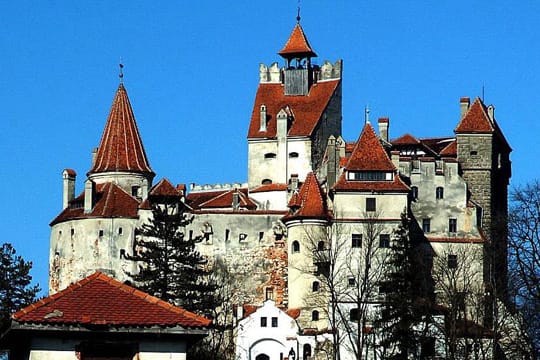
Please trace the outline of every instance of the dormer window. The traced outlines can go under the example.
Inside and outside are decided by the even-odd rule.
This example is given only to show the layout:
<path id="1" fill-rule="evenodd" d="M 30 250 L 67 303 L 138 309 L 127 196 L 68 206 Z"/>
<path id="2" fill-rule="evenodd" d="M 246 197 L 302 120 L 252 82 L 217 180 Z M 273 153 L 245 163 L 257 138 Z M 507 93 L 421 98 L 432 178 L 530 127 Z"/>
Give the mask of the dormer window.
<path id="1" fill-rule="evenodd" d="M 347 171 L 347 179 L 355 181 L 393 181 L 393 172 L 375 171 Z"/>

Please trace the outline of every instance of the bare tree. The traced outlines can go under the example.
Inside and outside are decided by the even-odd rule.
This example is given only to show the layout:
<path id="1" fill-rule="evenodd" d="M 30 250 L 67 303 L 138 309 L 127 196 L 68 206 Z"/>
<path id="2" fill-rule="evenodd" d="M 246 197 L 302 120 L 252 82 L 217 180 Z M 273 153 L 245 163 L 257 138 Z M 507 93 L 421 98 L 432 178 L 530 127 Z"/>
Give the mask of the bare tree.
<path id="1" fill-rule="evenodd" d="M 536 180 L 526 185 L 515 188 L 511 193 L 510 200 L 511 200 L 508 223 L 509 235 L 508 243 L 509 257 L 509 274 L 510 290 L 516 309 L 520 311 L 534 352 L 534 358 L 540 357 L 540 238 L 540 182 Z"/>

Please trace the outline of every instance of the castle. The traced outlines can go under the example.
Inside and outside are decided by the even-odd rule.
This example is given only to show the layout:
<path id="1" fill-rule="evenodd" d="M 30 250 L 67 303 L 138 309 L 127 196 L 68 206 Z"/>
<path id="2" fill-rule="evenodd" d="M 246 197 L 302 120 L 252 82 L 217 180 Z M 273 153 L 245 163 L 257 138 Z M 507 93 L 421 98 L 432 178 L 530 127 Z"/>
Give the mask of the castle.
<path id="1" fill-rule="evenodd" d="M 370 289 L 363 292 L 360 302 L 375 306 L 384 300 L 385 289 L 375 286 L 383 273 L 384 258 L 392 244 L 394 231 L 400 225 L 402 213 L 410 213 L 413 224 L 421 229 L 434 272 L 439 265 L 455 269 L 463 264 L 470 270 L 474 292 L 503 297 L 506 281 L 506 240 L 507 188 L 511 174 L 510 147 L 496 121 L 493 106 L 486 106 L 481 99 L 461 98 L 453 136 L 419 139 L 410 134 L 391 139 L 389 118 L 378 118 L 377 129 L 368 120 L 356 141 L 345 141 L 341 133 L 342 61 L 326 62 L 319 66 L 311 60 L 316 56 L 298 20 L 288 40 L 279 52 L 285 64 L 260 65 L 260 79 L 247 132 L 248 152 L 248 183 L 207 185 L 175 186 L 165 178 L 154 184 L 155 175 L 147 158 L 125 87 L 120 83 L 82 192 L 77 196 L 75 186 L 76 172 L 70 168 L 63 171 L 63 210 L 51 223 L 49 289 L 52 294 L 98 269 L 123 282 L 127 280 L 126 271 L 137 271 L 125 255 L 135 251 L 136 229 L 152 215 L 147 200 L 153 196 L 177 196 L 189 206 L 195 220 L 186 230 L 186 236 L 204 236 L 198 250 L 212 261 L 222 261 L 235 278 L 234 303 L 260 306 L 268 300 L 294 318 L 298 326 L 297 359 L 309 358 L 317 347 L 316 334 L 328 339 L 330 297 L 324 274 L 334 271 L 340 311 L 347 314 L 353 323 L 358 320 L 359 300 L 354 291 L 367 284 L 364 276 L 369 276 Z M 290 345 L 277 342 L 265 348 L 263 339 L 242 339 L 248 348 L 238 356 L 248 359 L 266 359 L 272 354 L 288 354 Z M 374 256 L 368 273 L 363 266 L 368 256 Z M 444 293 L 435 285 L 435 293 L 444 304 Z M 363 331 L 369 332 L 369 322 L 364 320 Z M 475 320 L 482 325 L 485 320 L 485 314 Z M 242 318 L 253 312 L 244 311 Z"/>

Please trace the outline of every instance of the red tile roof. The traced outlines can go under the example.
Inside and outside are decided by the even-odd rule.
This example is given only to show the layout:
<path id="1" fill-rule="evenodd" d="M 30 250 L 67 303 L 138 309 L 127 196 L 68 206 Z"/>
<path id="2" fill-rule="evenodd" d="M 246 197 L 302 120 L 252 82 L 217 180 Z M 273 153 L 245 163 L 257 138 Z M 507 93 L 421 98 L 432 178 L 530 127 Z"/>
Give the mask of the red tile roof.
<path id="1" fill-rule="evenodd" d="M 391 191 L 406 192 L 410 189 L 401 179 L 397 173 L 396 169 L 385 150 L 381 144 L 371 124 L 367 122 L 355 146 L 344 167 L 345 169 L 332 189 L 342 191 Z M 346 176 L 348 171 L 374 171 L 391 172 L 394 177 L 392 181 L 367 181 L 347 180 Z"/>
<path id="2" fill-rule="evenodd" d="M 84 213 L 84 192 L 69 203 L 68 207 L 61 212 L 50 224 L 51 225 L 65 221 L 83 218 L 98 218 L 96 217 L 107 218 L 119 217 L 128 218 L 138 218 L 137 212 L 139 204 L 137 200 L 114 183 L 104 183 L 96 185 L 96 189 L 95 196 L 96 200 L 92 211 L 88 213 Z"/>
<path id="3" fill-rule="evenodd" d="M 235 193 L 238 194 L 239 206 L 240 209 L 244 209 L 255 210 L 257 206 L 247 195 L 247 194 L 239 190 L 235 189 L 233 190 L 225 191 L 214 197 L 198 205 L 198 209 L 224 208 L 231 208 L 233 203 L 233 197 Z"/>
<path id="4" fill-rule="evenodd" d="M 391 141 L 392 144 L 395 145 L 416 145 L 420 144 L 420 141 L 418 139 L 408 133 L 398 138 Z"/>
<path id="5" fill-rule="evenodd" d="M 275 183 L 277 184 L 272 183 L 274 184 L 270 184 L 262 185 L 254 189 L 250 190 L 250 193 L 266 192 L 277 191 L 285 191 L 289 188 L 287 184 L 281 184 Z"/>
<path id="6" fill-rule="evenodd" d="M 494 129 L 493 125 L 487 113 L 485 106 L 479 98 L 476 98 L 475 100 L 459 123 L 455 130 L 456 133 L 470 132 L 477 133 L 492 133 Z"/>
<path id="7" fill-rule="evenodd" d="M 301 218 L 329 219 L 330 217 L 326 201 L 326 197 L 315 175 L 310 172 L 307 176 L 305 181 L 297 194 L 294 194 L 289 201 L 290 212 L 285 216 L 285 220 L 289 220 Z"/>
<path id="8" fill-rule="evenodd" d="M 175 188 L 169 180 L 165 178 L 161 179 L 156 185 L 153 186 L 149 193 L 150 196 L 158 196 L 175 197 L 179 197 L 183 194 L 176 188 Z"/>
<path id="9" fill-rule="evenodd" d="M 282 50 L 279 51 L 278 54 L 285 58 L 306 57 L 317 57 L 316 53 L 312 49 L 299 22 L 297 22 L 290 36 Z"/>
<path id="10" fill-rule="evenodd" d="M 451 142 L 448 145 L 440 151 L 440 155 L 443 156 L 457 156 L 457 141 L 455 140 Z"/>
<path id="11" fill-rule="evenodd" d="M 334 93 L 342 81 L 338 80 L 321 81 L 311 87 L 307 96 L 286 96 L 284 92 L 284 88 L 282 84 L 270 83 L 261 83 L 258 88 L 252 113 L 250 125 L 248 133 L 248 138 L 276 138 L 277 115 L 280 110 L 288 106 L 294 114 L 294 118 L 288 132 L 288 136 L 309 136 L 312 134 Z M 267 124 L 266 131 L 260 131 L 260 107 L 264 104 L 267 109 Z"/>
<path id="12" fill-rule="evenodd" d="M 13 314 L 12 318 L 19 323 L 29 323 L 45 325 L 105 325 L 139 327 L 146 326 L 158 326 L 167 327 L 180 326 L 186 328 L 203 328 L 209 326 L 211 321 L 207 319 L 170 304 L 111 278 L 100 272 L 96 272 L 88 277 L 51 296 L 43 299 Z"/>
<path id="13" fill-rule="evenodd" d="M 380 142 L 371 124 L 367 123 L 364 128 L 346 165 L 346 170 L 357 171 L 395 171 L 396 169 Z"/>
<path id="14" fill-rule="evenodd" d="M 134 114 L 125 89 L 122 83 L 120 84 L 114 98 L 110 113 L 100 142 L 94 163 L 89 173 L 124 171 L 142 173 L 154 174 L 149 164 L 135 120 Z"/>

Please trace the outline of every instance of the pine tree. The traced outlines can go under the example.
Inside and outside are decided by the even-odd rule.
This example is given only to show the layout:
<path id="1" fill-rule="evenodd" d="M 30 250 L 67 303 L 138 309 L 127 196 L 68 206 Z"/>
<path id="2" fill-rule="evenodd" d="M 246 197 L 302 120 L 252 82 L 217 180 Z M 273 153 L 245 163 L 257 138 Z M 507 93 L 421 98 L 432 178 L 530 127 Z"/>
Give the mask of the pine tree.
<path id="1" fill-rule="evenodd" d="M 196 244 L 202 240 L 202 236 L 192 237 L 185 237 L 185 227 L 193 221 L 186 213 L 185 205 L 181 202 L 152 204 L 152 217 L 149 221 L 137 229 L 137 238 L 135 246 L 137 253 L 126 258 L 139 262 L 139 270 L 137 274 L 128 273 L 137 288 L 163 300 L 191 311 L 206 313 L 213 305 L 213 292 L 216 287 L 210 280 L 211 271 L 207 267 L 207 261 L 196 249 Z"/>
<path id="2" fill-rule="evenodd" d="M 0 330 L 9 323 L 9 318 L 11 314 L 25 306 L 29 305 L 36 300 L 36 296 L 41 289 L 38 285 L 30 286 L 32 279 L 30 272 L 32 266 L 32 262 L 27 262 L 20 256 L 16 256 L 16 251 L 10 243 L 4 243 L 1 248 L 0 259 Z"/>
<path id="3" fill-rule="evenodd" d="M 391 253 L 388 261 L 385 279 L 381 282 L 381 286 L 386 290 L 387 296 L 381 307 L 381 318 L 374 324 L 380 330 L 382 337 L 381 345 L 388 350 L 387 359 L 407 359 L 410 353 L 417 350 L 422 340 L 418 328 L 421 323 L 426 321 L 429 307 L 429 299 L 426 276 L 419 254 L 417 241 L 410 234 L 414 233 L 410 228 L 411 221 L 404 212 L 401 217 L 401 224 L 394 232 L 394 239 L 391 249 Z"/>

